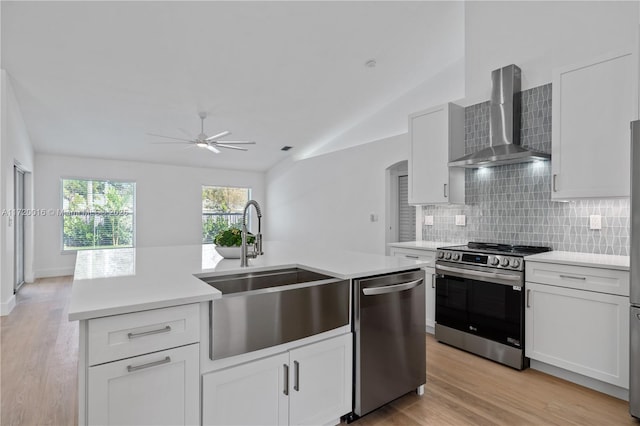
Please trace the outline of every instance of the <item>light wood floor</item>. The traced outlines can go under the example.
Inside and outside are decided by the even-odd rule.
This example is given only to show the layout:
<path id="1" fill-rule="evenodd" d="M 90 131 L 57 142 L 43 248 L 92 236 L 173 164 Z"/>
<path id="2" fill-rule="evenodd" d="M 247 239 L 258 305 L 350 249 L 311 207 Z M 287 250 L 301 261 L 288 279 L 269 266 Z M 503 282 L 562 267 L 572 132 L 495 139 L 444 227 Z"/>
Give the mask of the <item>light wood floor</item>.
<path id="1" fill-rule="evenodd" d="M 427 369 L 428 375 L 425 395 L 421 397 L 409 394 L 355 422 L 353 426 L 376 425 L 569 425 L 640 425 L 628 415 L 628 403 L 530 369 L 520 372 L 438 343 L 430 335 L 427 340 Z M 78 330 L 77 322 L 68 322 L 67 317 L 71 277 L 39 280 L 36 284 L 26 284 L 17 296 L 17 306 L 9 316 L 1 318 L 1 425 L 77 425 L 77 382 Z"/>
<path id="2" fill-rule="evenodd" d="M 51 279 L 42 279 L 33 284 L 25 284 L 17 294 L 17 304 L 11 314 L 0 318 L 1 347 L 0 376 L 1 407 L 0 420 L 2 425 L 77 425 L 77 372 L 78 350 L 78 322 L 68 322 L 68 307 L 70 298 L 71 276 Z"/>

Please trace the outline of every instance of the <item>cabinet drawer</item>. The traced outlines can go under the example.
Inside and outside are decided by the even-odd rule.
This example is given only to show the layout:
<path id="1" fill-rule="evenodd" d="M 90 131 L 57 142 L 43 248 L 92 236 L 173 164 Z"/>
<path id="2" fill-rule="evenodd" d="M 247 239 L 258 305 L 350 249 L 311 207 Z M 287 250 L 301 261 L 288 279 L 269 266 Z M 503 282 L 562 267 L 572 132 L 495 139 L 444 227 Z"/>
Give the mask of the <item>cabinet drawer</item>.
<path id="1" fill-rule="evenodd" d="M 422 250 L 416 249 L 411 249 L 391 247 L 390 251 L 390 255 L 398 257 L 404 257 L 408 259 L 419 260 L 434 262 L 435 260 L 435 252 L 431 251 Z"/>
<path id="2" fill-rule="evenodd" d="M 609 269 L 557 264 L 528 261 L 526 263 L 526 281 L 557 286 L 624 296 L 629 296 L 629 275 L 628 271 Z"/>
<path id="3" fill-rule="evenodd" d="M 173 307 L 93 319 L 88 321 L 88 331 L 89 365 L 93 365 L 197 342 L 199 341 L 199 304 L 190 304 Z"/>

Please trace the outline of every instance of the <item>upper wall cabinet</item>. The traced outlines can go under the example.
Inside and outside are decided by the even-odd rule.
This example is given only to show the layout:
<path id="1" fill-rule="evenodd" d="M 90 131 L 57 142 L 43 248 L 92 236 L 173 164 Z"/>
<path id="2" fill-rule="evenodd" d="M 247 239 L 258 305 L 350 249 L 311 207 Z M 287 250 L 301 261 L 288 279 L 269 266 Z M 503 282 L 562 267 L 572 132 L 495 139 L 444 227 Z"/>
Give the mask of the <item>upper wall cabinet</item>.
<path id="1" fill-rule="evenodd" d="M 626 197 L 630 195 L 630 121 L 638 118 L 638 78 L 636 57 L 630 50 L 554 71 L 552 94 L 553 98 L 552 129 L 552 200 L 562 200 L 580 198 Z"/>
<path id="2" fill-rule="evenodd" d="M 444 203 L 465 204 L 464 180 L 465 172 L 463 168 L 448 168 L 448 161 L 464 156 L 464 107 L 450 103 L 409 115 L 410 156 L 409 161 L 409 204 L 439 204 Z"/>

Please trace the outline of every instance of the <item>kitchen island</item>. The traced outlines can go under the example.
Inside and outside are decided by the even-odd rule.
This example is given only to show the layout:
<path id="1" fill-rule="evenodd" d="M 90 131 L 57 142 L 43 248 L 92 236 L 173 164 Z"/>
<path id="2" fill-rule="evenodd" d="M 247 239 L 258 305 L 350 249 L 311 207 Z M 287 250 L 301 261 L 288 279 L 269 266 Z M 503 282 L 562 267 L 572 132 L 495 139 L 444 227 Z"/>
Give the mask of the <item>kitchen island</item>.
<path id="1" fill-rule="evenodd" d="M 305 422 L 318 423 L 339 422 L 339 417 L 351 411 L 352 361 L 351 321 L 340 327 L 294 341 L 223 359 L 212 359 L 210 324 L 213 301 L 224 297 L 220 291 L 199 278 L 294 268 L 300 268 L 348 281 L 353 279 L 415 269 L 426 266 L 424 262 L 400 258 L 331 249 L 303 248 L 276 242 L 265 242 L 264 255 L 250 261 L 250 267 L 240 268 L 238 259 L 222 259 L 211 245 L 118 249 L 78 252 L 68 319 L 80 321 L 79 380 L 79 424 L 140 423 L 151 424 L 213 424 L 234 421 L 284 424 Z"/>

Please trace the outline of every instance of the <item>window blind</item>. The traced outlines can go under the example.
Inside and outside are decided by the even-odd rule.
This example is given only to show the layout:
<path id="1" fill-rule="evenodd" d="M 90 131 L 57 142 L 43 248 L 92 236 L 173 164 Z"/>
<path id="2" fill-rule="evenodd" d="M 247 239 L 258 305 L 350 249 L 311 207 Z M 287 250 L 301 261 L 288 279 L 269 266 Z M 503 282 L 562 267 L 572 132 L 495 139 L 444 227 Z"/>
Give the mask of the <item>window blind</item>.
<path id="1" fill-rule="evenodd" d="M 415 225 L 416 221 L 415 212 L 415 207 L 408 204 L 408 175 L 402 175 L 398 177 L 398 211 L 399 233 L 398 237 L 400 242 L 408 241 L 412 241 L 416 239 L 415 232 Z"/>
<path id="2" fill-rule="evenodd" d="M 63 250 L 72 250 L 106 248 L 133 247 L 135 238 L 134 228 L 135 224 L 135 183 L 104 180 L 74 179 L 62 179 L 62 193 L 63 219 L 62 230 Z"/>

